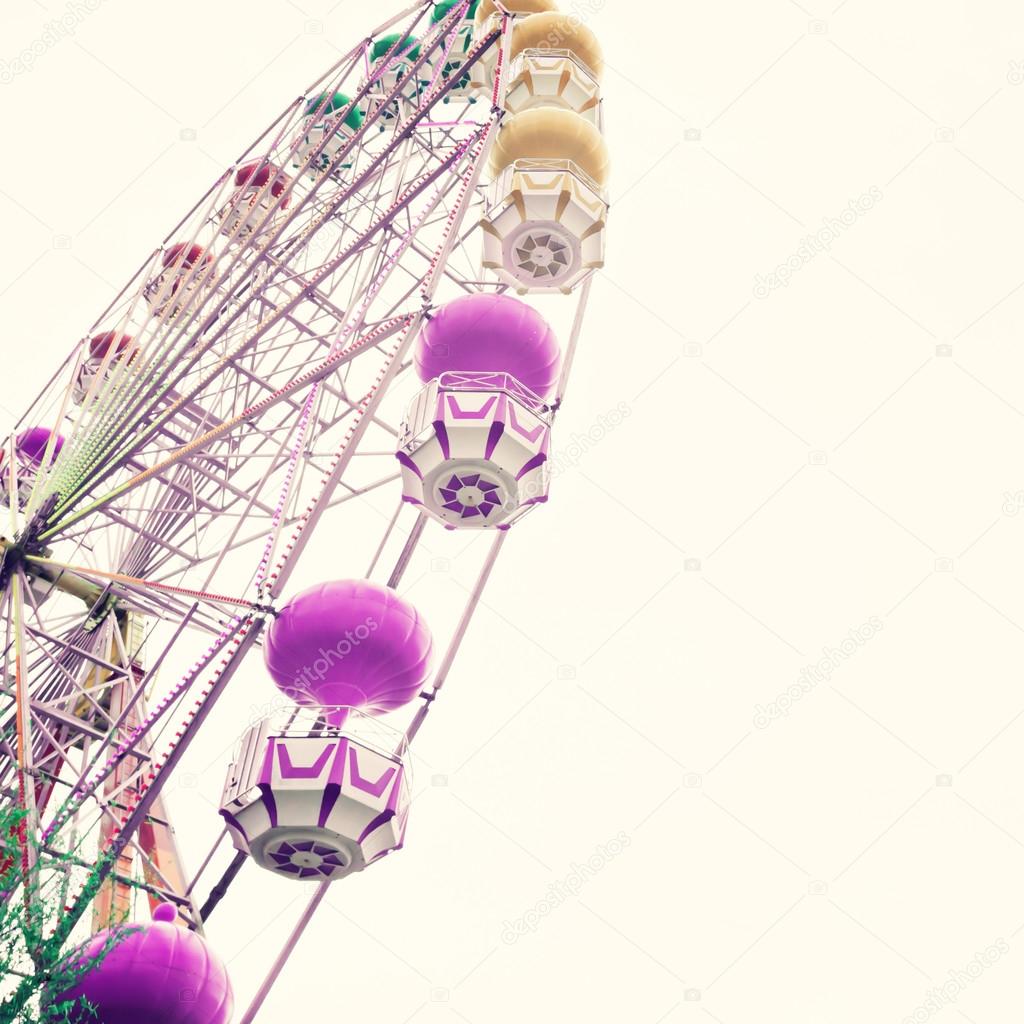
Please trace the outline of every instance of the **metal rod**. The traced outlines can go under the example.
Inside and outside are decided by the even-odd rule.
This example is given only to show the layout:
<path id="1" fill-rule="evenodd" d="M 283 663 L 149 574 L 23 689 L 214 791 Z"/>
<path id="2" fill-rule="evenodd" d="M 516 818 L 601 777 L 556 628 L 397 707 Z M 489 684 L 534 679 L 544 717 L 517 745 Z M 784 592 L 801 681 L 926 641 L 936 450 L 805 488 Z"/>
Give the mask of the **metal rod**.
<path id="1" fill-rule="evenodd" d="M 327 892 L 330 882 L 321 882 L 286 942 L 241 1020 L 238 1024 L 252 1024 L 252 1023 L 302 935 Z"/>
<path id="2" fill-rule="evenodd" d="M 561 370 L 555 397 L 554 405 L 557 410 L 561 405 L 573 364 L 588 302 L 593 277 L 588 277 L 582 287 L 576 309 L 574 319 Z"/>
<path id="3" fill-rule="evenodd" d="M 397 588 L 406 570 L 426 525 L 426 515 L 421 511 L 409 535 L 396 563 L 395 567 L 387 583 L 388 587 L 392 589 Z"/>
<path id="4" fill-rule="evenodd" d="M 391 518 L 371 561 L 370 565 L 366 573 L 366 578 L 369 579 L 372 575 L 395 526 L 402 510 L 403 503 L 399 502 L 394 513 Z"/>
<path id="5" fill-rule="evenodd" d="M 152 805 L 196 734 L 260 633 L 265 623 L 265 618 L 261 615 L 253 620 L 233 653 L 229 655 L 218 677 L 187 728 L 129 817 L 111 845 L 108 856 L 97 865 L 95 874 L 96 880 L 101 882 L 110 871 L 118 855 L 145 819 Z M 59 929 L 65 936 L 69 935 L 84 909 L 84 902 L 80 897 L 64 916 Z"/>
<path id="6" fill-rule="evenodd" d="M 198 882 L 215 855 L 227 833 L 226 827 L 219 834 L 216 840 L 197 870 L 186 890 L 186 895 L 190 896 Z"/>
<path id="7" fill-rule="evenodd" d="M 248 859 L 247 853 L 236 851 L 235 855 L 219 881 L 213 886 L 207 899 L 199 911 L 200 921 L 205 924 L 213 910 L 223 898 L 234 879 Z"/>
<path id="8" fill-rule="evenodd" d="M 440 690 L 446 680 L 497 559 L 507 536 L 507 531 L 499 531 L 495 537 L 463 612 L 461 619 L 436 674 L 432 689 L 423 696 L 423 703 L 404 734 L 404 743 L 409 744 L 417 734 Z"/>

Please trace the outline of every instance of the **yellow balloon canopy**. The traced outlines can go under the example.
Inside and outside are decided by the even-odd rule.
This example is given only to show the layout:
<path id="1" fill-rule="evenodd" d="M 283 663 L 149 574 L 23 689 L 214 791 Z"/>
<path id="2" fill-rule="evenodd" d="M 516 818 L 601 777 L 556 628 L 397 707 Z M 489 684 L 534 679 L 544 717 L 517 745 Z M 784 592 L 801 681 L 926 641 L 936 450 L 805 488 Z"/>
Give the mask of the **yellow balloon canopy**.
<path id="1" fill-rule="evenodd" d="M 538 14 L 516 22 L 512 37 L 510 59 L 514 58 L 527 49 L 546 50 L 568 50 L 577 57 L 593 72 L 599 81 L 603 71 L 603 55 L 597 37 L 579 18 L 552 11 Z"/>
<path id="2" fill-rule="evenodd" d="M 491 170 L 495 176 L 516 160 L 535 159 L 571 160 L 599 185 L 605 185 L 609 171 L 609 159 L 607 147 L 601 134 L 595 126 L 575 112 L 557 108 L 534 108 L 522 112 L 505 122 L 496 139 L 491 155 Z"/>

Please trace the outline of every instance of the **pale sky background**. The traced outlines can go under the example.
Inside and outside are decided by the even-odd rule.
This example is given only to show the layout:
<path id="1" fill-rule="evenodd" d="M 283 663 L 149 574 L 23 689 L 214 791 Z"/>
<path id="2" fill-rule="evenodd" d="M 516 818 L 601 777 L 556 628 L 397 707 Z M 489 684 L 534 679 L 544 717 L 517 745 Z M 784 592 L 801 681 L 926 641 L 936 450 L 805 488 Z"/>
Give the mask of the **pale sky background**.
<path id="1" fill-rule="evenodd" d="M 404 852 L 334 886 L 259 1019 L 370 1019 L 388 1024 L 586 1020 L 595 1024 L 859 1024 L 907 1019 L 996 1024 L 1018 1017 L 1024 954 L 1024 594 L 1018 584 L 1024 547 L 1024 358 L 1022 354 L 1024 198 L 1024 9 L 1009 0 L 748 0 L 711 4 L 598 0 L 576 6 L 606 47 L 605 112 L 614 170 L 607 270 L 599 278 L 554 448 L 564 449 L 622 402 L 629 415 L 555 482 L 551 502 L 515 528 L 443 697 L 417 744 L 417 795 Z M 0 310 L 5 336 L 0 405 L 9 421 L 167 230 L 283 106 L 385 16 L 366 0 L 179 0 L 173 5 L 106 0 L 21 75 L 0 64 L 0 111 L 6 139 L 0 178 Z M 255 710 L 275 695 L 256 658 L 233 683 L 170 795 L 178 833 L 193 869 L 220 828 L 216 808 L 231 747 Z M 229 966 L 240 1016 L 309 893 L 250 866 L 215 913 L 207 935 Z M 478 566 L 482 546 L 431 528 L 406 590 L 443 636 Z M 364 572 L 381 520 L 373 507 L 302 566 L 295 585 Z M 16 0 L 0 9 L 0 61 L 10 62 L 68 8 L 57 0 Z M 514 943 L 506 931 L 616 836 L 623 845 Z M 825 656 L 831 678 L 804 686 L 781 718 L 764 711 Z M 800 250 L 807 236 L 838 220 L 828 251 Z"/>

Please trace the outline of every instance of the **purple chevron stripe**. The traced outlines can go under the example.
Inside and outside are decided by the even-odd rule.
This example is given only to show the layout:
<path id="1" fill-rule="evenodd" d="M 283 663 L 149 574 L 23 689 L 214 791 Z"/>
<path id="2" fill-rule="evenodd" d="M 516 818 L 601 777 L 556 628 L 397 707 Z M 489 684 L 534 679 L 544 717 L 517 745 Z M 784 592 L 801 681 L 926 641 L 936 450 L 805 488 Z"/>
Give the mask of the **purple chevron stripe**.
<path id="1" fill-rule="evenodd" d="M 510 425 L 514 431 L 528 440 L 531 444 L 535 442 L 545 428 L 545 424 L 541 423 L 533 429 L 529 430 L 518 421 L 515 411 L 516 408 L 515 403 L 509 403 L 509 415 Z"/>
<path id="2" fill-rule="evenodd" d="M 497 400 L 497 396 L 491 395 L 479 410 L 462 410 L 453 394 L 447 394 L 446 399 L 449 412 L 454 419 L 485 419 L 493 408 Z"/>
<path id="3" fill-rule="evenodd" d="M 297 766 L 292 763 L 287 747 L 278 740 L 275 744 L 277 748 L 280 773 L 282 779 L 312 779 L 319 778 L 331 755 L 336 749 L 331 746 L 327 746 L 312 764 L 307 766 Z"/>
<path id="4" fill-rule="evenodd" d="M 384 790 L 396 773 L 396 769 L 394 765 L 387 768 L 378 780 L 372 781 L 363 778 L 359 771 L 356 751 L 354 747 L 349 747 L 349 781 L 351 785 L 377 798 L 381 796 Z"/>

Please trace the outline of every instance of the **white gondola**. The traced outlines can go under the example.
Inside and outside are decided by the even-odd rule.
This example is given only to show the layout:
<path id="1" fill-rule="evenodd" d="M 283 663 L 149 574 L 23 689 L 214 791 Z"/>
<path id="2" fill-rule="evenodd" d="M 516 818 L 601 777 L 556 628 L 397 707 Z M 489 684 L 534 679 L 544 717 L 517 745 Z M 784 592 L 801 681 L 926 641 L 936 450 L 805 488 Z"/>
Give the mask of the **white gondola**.
<path id="1" fill-rule="evenodd" d="M 569 292 L 604 264 L 605 228 L 608 206 L 603 187 L 607 172 L 607 151 L 599 130 L 579 114 L 565 109 L 545 107 L 529 109 L 511 119 L 502 129 L 492 153 L 493 171 L 492 202 L 483 219 L 483 266 L 520 292 Z"/>
<path id="2" fill-rule="evenodd" d="M 429 514 L 451 528 L 507 528 L 537 504 L 547 500 L 549 487 L 547 459 L 550 443 L 551 414 L 543 402 L 508 373 L 445 373 L 430 383 L 414 398 L 401 430 L 398 458 L 403 468 L 403 500 L 423 507 Z"/>
<path id="3" fill-rule="evenodd" d="M 229 768 L 220 810 L 235 848 L 269 871 L 293 880 L 335 881 L 401 848 L 411 797 L 410 773 L 402 754 L 402 735 L 352 708 L 343 727 L 327 724 L 327 709 L 301 709 L 285 724 L 268 717 L 252 726 L 243 737 L 238 754 Z"/>

